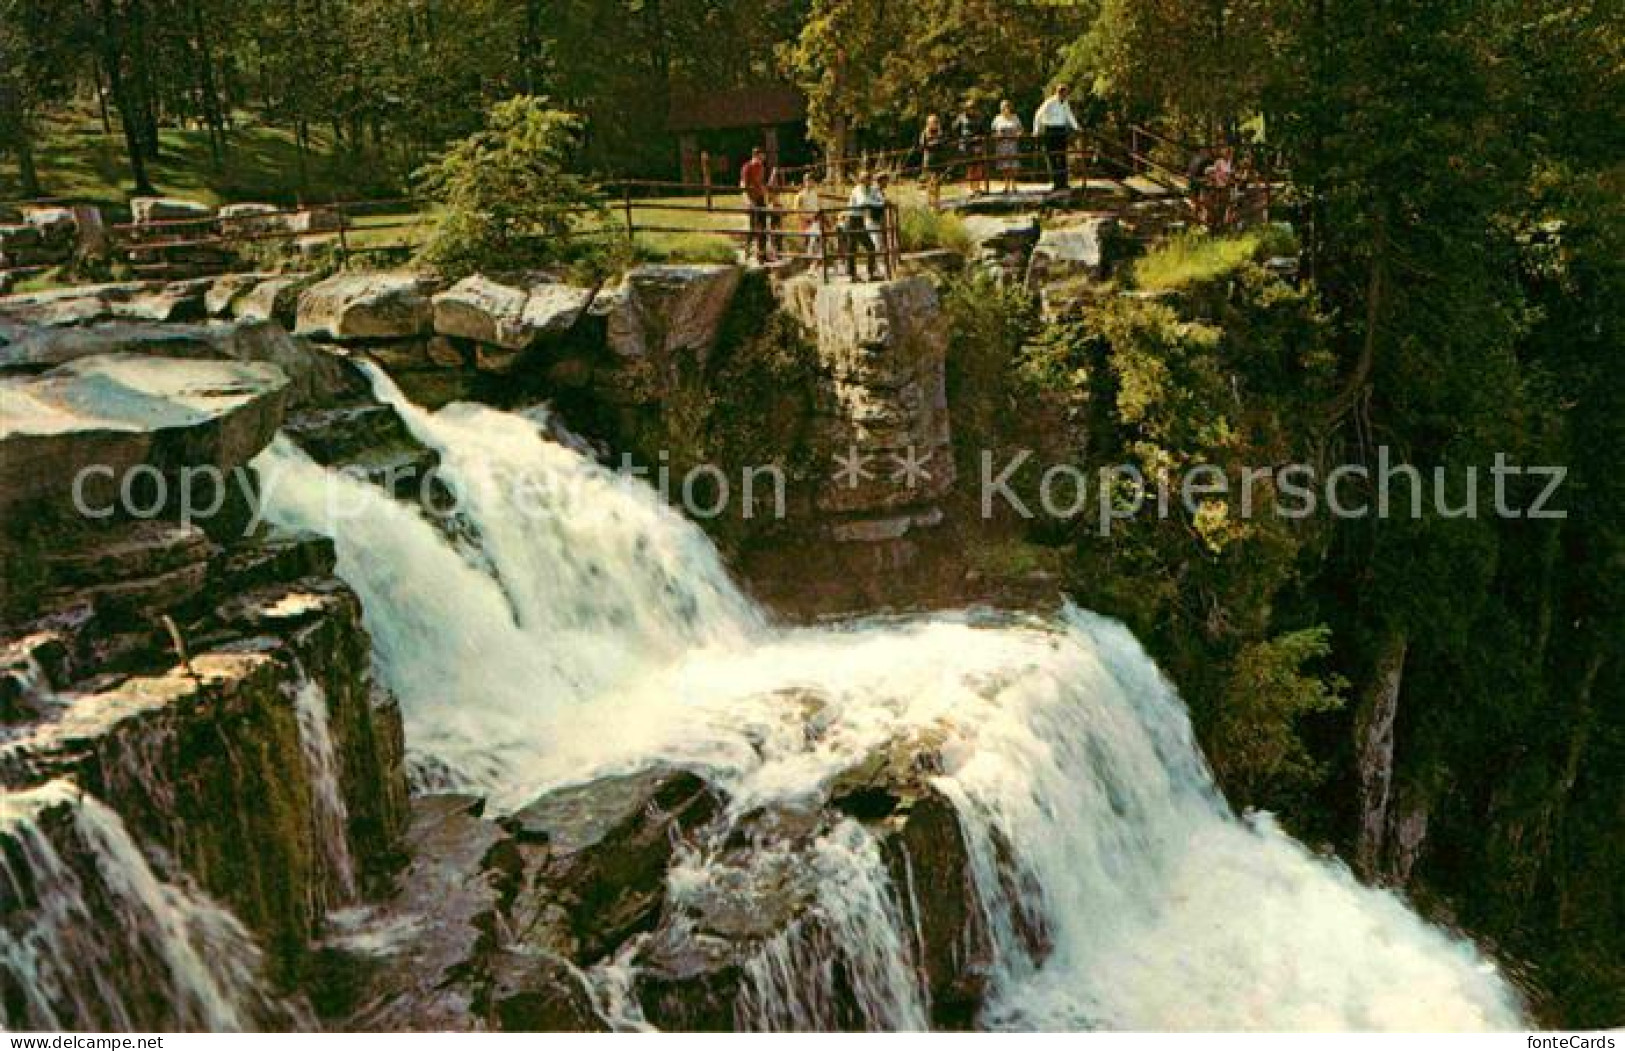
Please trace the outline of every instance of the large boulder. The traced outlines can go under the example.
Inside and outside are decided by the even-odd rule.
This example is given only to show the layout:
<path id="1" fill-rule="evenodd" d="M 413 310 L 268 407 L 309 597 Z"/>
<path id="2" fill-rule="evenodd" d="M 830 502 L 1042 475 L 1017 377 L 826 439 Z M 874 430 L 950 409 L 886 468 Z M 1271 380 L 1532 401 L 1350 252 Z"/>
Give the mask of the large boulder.
<path id="1" fill-rule="evenodd" d="M 434 297 L 434 328 L 438 334 L 511 350 L 526 350 L 543 337 L 563 332 L 577 320 L 588 305 L 592 291 L 547 280 L 528 283 L 523 287 L 473 275 Z"/>
<path id="2" fill-rule="evenodd" d="M 114 304 L 162 287 L 160 282 L 120 282 L 96 285 L 74 286 L 46 291 L 9 296 L 0 301 L 0 318 L 28 325 L 63 327 L 86 324 L 113 317 Z"/>
<path id="3" fill-rule="evenodd" d="M 522 349 L 530 344 L 530 336 L 523 324 L 524 309 L 529 297 L 526 290 L 476 275 L 461 281 L 433 298 L 435 332 L 443 336 L 458 337 L 512 349 Z"/>
<path id="4" fill-rule="evenodd" d="M 260 283 L 277 275 L 257 273 L 238 273 L 222 275 L 211 280 L 204 294 L 205 313 L 211 318 L 226 318 L 231 316 L 234 304 Z"/>
<path id="5" fill-rule="evenodd" d="M 636 268 L 627 274 L 614 312 L 610 315 L 609 342 L 611 350 L 621 358 L 670 361 L 680 356 L 701 368 L 715 343 L 741 277 L 740 268 L 728 265 L 649 265 Z"/>
<path id="6" fill-rule="evenodd" d="M 243 465 L 270 441 L 283 417 L 289 379 L 279 367 L 267 363 L 142 357 L 126 353 L 78 358 L 40 375 L 0 379 L 0 515 L 10 516 L 26 506 L 47 505 L 69 514 L 76 500 L 96 514 L 112 506 L 133 469 L 149 465 L 166 478 L 183 468 L 209 464 L 227 473 Z"/>
<path id="7" fill-rule="evenodd" d="M 218 215 L 221 232 L 230 235 L 248 235 L 278 231 L 286 228 L 285 217 L 283 210 L 274 205 L 262 203 L 238 203 L 222 206 L 219 210 Z"/>
<path id="8" fill-rule="evenodd" d="M 299 296 L 296 333 L 344 342 L 400 339 L 429 334 L 433 328 L 432 283 L 414 276 L 390 274 L 346 274 L 328 278 L 308 288 Z"/>
<path id="9" fill-rule="evenodd" d="M 1112 217 L 1095 217 L 1076 224 L 1044 229 L 1032 251 L 1027 272 L 1028 287 L 1041 288 L 1048 283 L 1078 278 L 1100 279 L 1105 277 L 1112 263 L 1112 245 L 1118 222 Z"/>
<path id="10" fill-rule="evenodd" d="M 316 283 L 317 277 L 309 274 L 289 274 L 262 279 L 233 297 L 230 303 L 231 316 L 244 320 L 274 321 L 290 330 L 296 325 L 300 299 L 304 293 Z"/>
<path id="11" fill-rule="evenodd" d="M 536 876 L 554 891 L 554 898 L 564 909 L 583 964 L 602 959 L 634 933 L 654 928 L 666 893 L 666 873 L 681 838 L 712 820 L 722 810 L 722 797 L 697 775 L 681 769 L 655 768 L 637 773 L 603 778 L 589 783 L 548 793 L 517 812 L 507 826 L 523 842 L 547 847 Z"/>
<path id="12" fill-rule="evenodd" d="M 1030 255 L 1041 237 L 1040 222 L 1033 216 L 1012 217 L 977 215 L 964 219 L 964 227 L 974 247 L 976 262 L 985 273 L 1004 280 L 1019 281 L 1025 276 Z"/>
<path id="13" fill-rule="evenodd" d="M 0 373 L 31 373 L 91 357 L 117 355 L 196 360 L 215 359 L 272 364 L 280 368 L 289 381 L 288 402 L 290 409 L 328 400 L 340 400 L 363 393 L 366 388 L 358 372 L 344 359 L 288 334 L 281 326 L 266 322 L 247 321 L 228 324 L 177 324 L 103 323 L 80 328 L 32 328 L 14 334 L 14 339 L 0 347 Z"/>

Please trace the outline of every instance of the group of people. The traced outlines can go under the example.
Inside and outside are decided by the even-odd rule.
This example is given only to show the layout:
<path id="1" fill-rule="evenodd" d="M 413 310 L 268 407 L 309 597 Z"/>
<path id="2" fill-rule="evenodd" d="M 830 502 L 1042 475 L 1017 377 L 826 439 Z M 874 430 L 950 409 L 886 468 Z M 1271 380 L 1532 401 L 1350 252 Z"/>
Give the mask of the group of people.
<path id="1" fill-rule="evenodd" d="M 854 280 L 861 258 L 871 281 L 877 277 L 877 260 L 887 252 L 886 210 L 889 175 L 866 169 L 857 175 L 842 210 L 826 209 L 814 176 L 805 175 L 791 207 L 780 207 L 781 187 L 777 173 L 770 169 L 766 151 L 758 146 L 740 170 L 740 187 L 746 198 L 750 220 L 745 252 L 761 263 L 772 261 L 787 241 L 800 258 L 821 258 L 827 238 L 836 237 L 837 254 Z M 973 103 L 967 103 L 949 128 L 936 113 L 929 116 L 919 137 L 920 175 L 933 206 L 937 205 L 942 182 L 949 177 L 983 180 L 989 160 L 1002 180 L 1003 193 L 1013 193 L 1022 174 L 1022 144 L 1029 134 L 1040 144 L 1054 191 L 1070 189 L 1069 155 L 1073 139 L 1081 130 L 1065 85 L 1059 85 L 1041 102 L 1029 124 L 1019 117 L 1011 100 L 1002 101 L 997 115 L 984 128 Z M 1212 228 L 1227 226 L 1234 220 L 1244 173 L 1239 171 L 1232 146 L 1199 153 L 1189 172 L 1192 196 L 1200 218 Z"/>
<path id="2" fill-rule="evenodd" d="M 839 255 L 844 260 L 849 276 L 856 280 L 859 258 L 863 259 L 869 280 L 879 278 L 878 260 L 886 253 L 886 218 L 889 177 L 885 172 L 872 173 L 865 170 L 855 180 L 836 230 L 825 229 L 826 213 L 817 182 L 811 172 L 805 175 L 790 209 L 781 209 L 777 202 L 779 190 L 777 175 L 769 171 L 766 151 L 758 146 L 741 169 L 740 186 L 746 200 L 749 219 L 746 254 L 761 263 L 773 261 L 778 254 L 778 244 L 788 238 L 795 242 L 795 255 L 806 259 L 822 255 L 824 238 L 837 234 Z M 786 235 L 783 219 L 788 218 L 792 229 Z"/>
<path id="3" fill-rule="evenodd" d="M 1008 98 L 985 129 L 973 103 L 967 102 L 952 124 L 952 143 L 939 115 L 930 114 L 916 144 L 921 157 L 920 172 L 935 205 L 943 181 L 955 175 L 975 182 L 985 176 L 983 165 L 990 160 L 1003 183 L 1003 193 L 1014 192 L 1021 173 L 1022 140 L 1029 130 Z M 1053 189 L 1068 190 L 1070 182 L 1068 155 L 1071 138 L 1082 129 L 1070 105 L 1068 86 L 1058 84 L 1037 109 L 1031 123 L 1031 135 L 1041 142 Z"/>
<path id="4" fill-rule="evenodd" d="M 1245 217 L 1250 186 L 1255 181 L 1250 159 L 1237 159 L 1235 148 L 1227 143 L 1216 150 L 1202 149 L 1194 155 L 1187 172 L 1191 201 L 1199 221 L 1210 229 L 1218 230 L 1226 229 Z"/>
<path id="5" fill-rule="evenodd" d="M 790 236 L 799 242 L 797 256 L 820 256 L 824 237 L 840 235 L 840 255 L 855 278 L 858 259 L 864 259 L 871 279 L 876 275 L 876 258 L 885 251 L 885 218 L 889 177 L 885 172 L 864 170 L 855 179 L 837 230 L 825 229 L 824 210 L 816 182 L 811 174 L 805 176 L 791 209 L 777 206 L 781 187 L 763 148 L 757 147 L 741 168 L 739 184 L 746 200 L 749 222 L 745 253 L 764 263 L 776 258 L 778 245 L 785 239 L 784 218 L 791 219 Z M 990 158 L 1003 183 L 1004 193 L 1014 192 L 1021 173 L 1022 142 L 1029 129 L 1007 99 L 984 130 L 973 103 L 967 103 L 952 124 L 952 140 L 938 115 L 930 115 L 919 138 L 920 172 L 933 206 L 937 205 L 942 180 L 956 170 L 973 180 L 984 176 L 983 164 Z M 1071 137 L 1081 129 L 1069 102 L 1069 88 L 1060 84 L 1040 105 L 1031 122 L 1031 135 L 1042 142 L 1053 188 L 1062 191 L 1069 187 L 1068 154 Z"/>

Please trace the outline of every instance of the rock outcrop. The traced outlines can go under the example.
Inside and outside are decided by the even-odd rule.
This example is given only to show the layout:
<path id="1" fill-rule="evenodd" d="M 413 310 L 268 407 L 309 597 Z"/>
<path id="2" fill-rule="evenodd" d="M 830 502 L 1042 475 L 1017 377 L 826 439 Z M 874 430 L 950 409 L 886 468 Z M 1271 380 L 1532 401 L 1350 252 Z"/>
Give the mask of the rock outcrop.
<path id="1" fill-rule="evenodd" d="M 864 541 L 895 540 L 913 529 L 940 521 L 938 503 L 956 479 L 947 409 L 945 360 L 947 333 L 934 285 L 924 276 L 871 284 L 823 283 L 806 276 L 783 284 L 784 307 L 807 327 L 814 339 L 833 388 L 835 413 L 823 423 L 832 448 L 862 457 L 861 469 L 840 473 L 826 482 L 814 499 L 819 510 L 831 516 L 829 531 L 837 540 Z"/>
<path id="2" fill-rule="evenodd" d="M 29 836 L 28 866 L 64 865 L 60 887 L 5 882 L 5 920 L 46 939 L 41 951 L 60 955 L 94 943 L 100 962 L 65 969 L 52 1004 L 17 999 L 19 976 L 0 960 L 0 1004 L 8 1027 L 301 1028 L 311 1024 L 292 989 L 304 978 L 327 916 L 384 885 L 398 866 L 407 810 L 402 724 L 394 699 L 371 679 L 371 647 L 357 598 L 333 576 L 334 552 L 326 539 L 245 530 L 255 478 L 247 463 L 291 420 L 328 462 L 355 462 L 387 449 L 406 454 L 410 440 L 391 411 L 375 404 L 367 425 L 335 425 L 333 417 L 361 416 L 367 388 L 352 364 L 269 325 L 168 326 L 102 321 L 87 326 L 9 322 L 0 349 L 0 490 L 5 496 L 5 588 L 0 598 L 0 802 L 8 817 L 41 792 L 70 799 L 0 833 L 9 846 Z M 230 499 L 205 508 L 157 492 L 190 472 L 212 472 Z M 118 869 L 81 867 L 83 812 L 95 816 L 95 850 L 117 849 Z M 141 928 L 140 907 L 160 900 L 190 911 L 207 932 L 162 914 Z M 114 990 L 94 983 L 155 968 L 151 979 Z M 96 931 L 97 910 L 125 909 L 122 927 Z M 96 469 L 79 491 L 87 513 L 73 509 L 73 481 L 85 467 Z M 106 310 L 105 291 L 80 300 Z"/>
<path id="3" fill-rule="evenodd" d="M 1041 236 L 1040 222 L 1033 216 L 1010 217 L 975 215 L 963 219 L 964 225 L 975 249 L 974 264 L 984 272 L 1003 281 L 1018 282 L 1025 278 L 1030 257 Z"/>
<path id="4" fill-rule="evenodd" d="M 566 331 L 588 306 L 592 292 L 545 279 L 525 282 L 522 287 L 477 276 L 467 278 L 434 297 L 433 330 L 441 336 L 468 340 L 506 351 L 523 351 L 544 338 Z"/>
<path id="5" fill-rule="evenodd" d="M 106 354 L 74 359 L 36 377 L 0 379 L 0 512 L 10 515 L 47 506 L 61 514 L 111 515 L 115 502 L 144 514 L 178 496 L 165 481 L 178 481 L 178 471 L 206 463 L 226 474 L 242 466 L 268 443 L 283 418 L 288 381 L 281 369 L 272 364 L 142 357 L 126 354 Z M 144 482 L 143 491 L 132 490 L 132 482 Z"/>
<path id="6" fill-rule="evenodd" d="M 1047 284 L 1081 278 L 1104 279 L 1116 260 L 1114 256 L 1118 225 L 1114 217 L 1101 216 L 1087 219 L 1077 223 L 1047 228 L 1042 231 L 1032 249 L 1026 274 L 1028 286 L 1039 290 Z"/>
<path id="7" fill-rule="evenodd" d="M 395 340 L 427 335 L 432 331 L 433 307 L 430 298 L 434 284 L 415 276 L 382 274 L 341 274 L 316 283 L 299 294 L 295 334 L 344 342 Z"/>

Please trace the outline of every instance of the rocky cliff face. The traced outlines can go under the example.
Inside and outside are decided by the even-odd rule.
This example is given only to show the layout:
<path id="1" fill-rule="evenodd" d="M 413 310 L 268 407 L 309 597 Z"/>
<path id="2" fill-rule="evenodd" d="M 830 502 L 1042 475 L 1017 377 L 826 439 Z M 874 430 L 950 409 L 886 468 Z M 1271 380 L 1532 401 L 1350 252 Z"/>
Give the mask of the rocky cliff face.
<path id="1" fill-rule="evenodd" d="M 394 700 L 371 680 L 370 645 L 356 597 L 333 576 L 333 552 L 327 540 L 250 529 L 255 478 L 245 464 L 290 420 L 325 435 L 323 420 L 366 390 L 347 364 L 266 325 L 145 328 L 96 315 L 107 293 L 93 292 L 90 306 L 52 310 L 47 320 L 93 317 L 91 325 L 27 324 L 32 304 L 13 314 L 0 355 L 0 463 L 4 463 L 6 585 L 0 644 L 0 842 L 4 842 L 6 928 L 33 948 L 0 961 L 7 1027 L 140 1029 L 287 1026 L 304 1018 L 298 987 L 327 914 L 389 877 L 407 819 L 401 721 Z M 54 990 L 42 1000 L 18 990 Z"/>
<path id="2" fill-rule="evenodd" d="M 511 285 L 480 279 L 440 291 L 423 281 L 361 275 L 324 280 L 246 275 L 165 285 L 131 284 L 15 298 L 0 305 L 0 436 L 7 567 L 0 628 L 0 932 L 17 951 L 0 956 L 0 999 L 10 1028 L 212 1029 L 261 1028 L 504 1029 L 872 1027 L 885 1023 L 862 990 L 889 980 L 921 987 L 930 1025 L 969 1025 L 985 991 L 989 948 L 956 816 L 921 778 L 931 762 L 878 761 L 796 813 L 732 812 L 725 794 L 696 771 L 656 767 L 548 794 L 498 822 L 467 796 L 407 797 L 401 719 L 394 699 L 374 682 L 358 599 L 336 577 L 330 543 L 256 525 L 253 456 L 280 432 L 313 457 L 415 496 L 436 460 L 374 399 L 352 358 L 366 354 L 428 403 L 476 393 L 505 400 L 572 391 L 603 407 L 605 420 L 680 437 L 699 382 L 706 399 L 725 404 L 755 367 L 763 324 L 808 353 L 804 396 L 784 402 L 798 431 L 881 455 L 914 451 L 936 467 L 913 484 L 883 480 L 848 490 L 819 479 L 796 509 L 805 527 L 863 547 L 927 526 L 952 479 L 935 293 L 925 280 L 789 291 L 781 314 L 731 267 L 643 268 L 614 290 L 573 289 L 538 276 Z M 853 941 L 815 880 L 821 850 L 869 850 L 884 902 L 915 932 L 886 973 L 838 948 Z M 710 865 L 738 895 L 686 896 L 683 869 Z M 786 998 L 784 968 L 825 974 L 828 986 Z"/>

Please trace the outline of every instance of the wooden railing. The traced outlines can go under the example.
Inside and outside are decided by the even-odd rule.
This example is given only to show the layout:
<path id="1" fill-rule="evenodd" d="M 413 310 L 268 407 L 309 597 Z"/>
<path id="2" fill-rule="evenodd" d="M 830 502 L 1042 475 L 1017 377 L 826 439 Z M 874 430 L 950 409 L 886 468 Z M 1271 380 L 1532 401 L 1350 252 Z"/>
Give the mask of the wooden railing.
<path id="1" fill-rule="evenodd" d="M 933 150 L 930 169 L 914 162 L 922 155 L 917 147 L 871 152 L 836 163 L 779 168 L 772 203 L 762 210 L 749 206 L 736 185 L 711 179 L 711 158 L 701 155 L 701 182 L 625 179 L 603 185 L 601 204 L 569 210 L 579 223 L 573 237 L 636 239 L 639 235 L 687 234 L 719 237 L 761 250 L 761 231 L 751 231 L 752 217 L 766 224 L 770 256 L 814 264 L 826 278 L 841 266 L 854 270 L 868 233 L 848 228 L 849 209 L 842 194 L 830 192 L 859 171 L 887 172 L 902 178 L 912 176 L 925 185 L 931 205 L 950 203 L 953 195 L 991 195 L 996 184 L 1050 179 L 1049 154 L 1041 139 L 1025 134 L 1007 140 L 983 135 L 964 146 L 954 139 Z M 106 228 L 114 249 L 140 274 L 175 268 L 177 258 L 219 253 L 223 271 L 244 248 L 261 243 L 331 243 L 344 266 L 356 252 L 409 252 L 418 249 L 435 220 L 420 199 L 399 198 L 283 208 L 226 219 L 215 216 L 117 224 Z M 1096 131 L 1074 135 L 1068 144 L 1068 165 L 1071 178 L 1143 179 L 1211 223 L 1211 203 L 1192 196 L 1186 176 L 1153 156 L 1155 150 L 1182 155 L 1192 147 L 1140 125 L 1132 125 L 1126 142 Z M 889 204 L 874 247 L 888 274 L 897 272 L 902 249 L 897 205 Z M 821 184 L 818 209 L 808 211 L 780 206 L 808 174 Z M 1275 178 L 1265 176 L 1255 184 L 1262 189 L 1262 210 L 1249 200 L 1225 209 L 1244 217 L 1268 217 Z M 300 229 L 291 221 L 309 212 L 324 213 L 332 219 L 328 229 Z M 72 204 L 72 201 L 27 201 L 34 206 Z M 731 227 L 718 227 L 717 216 L 738 219 Z M 1001 142 L 1013 142 L 1017 149 L 1001 153 Z M 650 211 L 662 213 L 651 222 L 645 215 Z M 1131 193 L 1152 192 L 1130 185 Z"/>

